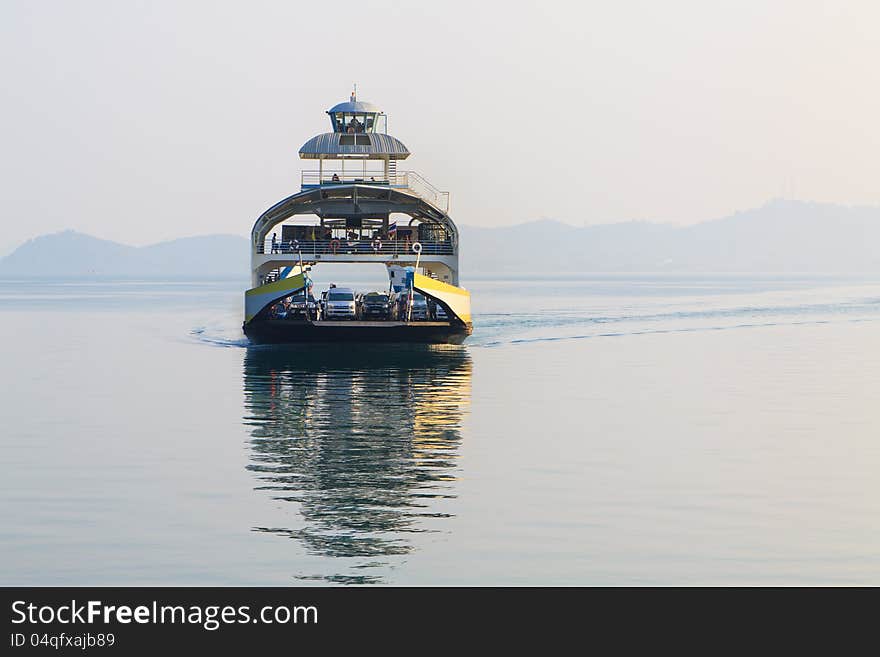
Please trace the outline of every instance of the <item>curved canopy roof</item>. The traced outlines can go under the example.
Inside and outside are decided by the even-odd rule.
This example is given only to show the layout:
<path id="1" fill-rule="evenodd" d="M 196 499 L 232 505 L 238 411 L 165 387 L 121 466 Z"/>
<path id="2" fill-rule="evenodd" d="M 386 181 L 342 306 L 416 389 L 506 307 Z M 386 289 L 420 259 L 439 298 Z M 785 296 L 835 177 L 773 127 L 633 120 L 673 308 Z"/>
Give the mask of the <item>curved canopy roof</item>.
<path id="1" fill-rule="evenodd" d="M 339 112 L 352 113 L 358 112 L 367 113 L 377 113 L 381 112 L 378 106 L 368 102 L 353 100 L 349 101 L 343 102 L 332 107 L 327 113 L 341 113 Z"/>
<path id="2" fill-rule="evenodd" d="M 272 228 L 291 216 L 303 214 L 314 214 L 320 217 L 340 217 L 361 214 L 367 215 L 379 213 L 401 212 L 421 221 L 441 224 L 448 229 L 457 243 L 458 230 L 450 216 L 424 199 L 406 190 L 391 189 L 383 186 L 357 185 L 342 185 L 335 188 L 322 188 L 300 192 L 278 202 L 263 213 L 254 224 L 252 235 L 255 244 L 263 240 Z"/>
<path id="3" fill-rule="evenodd" d="M 303 159 L 332 159 L 344 155 L 362 155 L 369 159 L 386 159 L 401 160 L 407 158 L 410 154 L 406 146 L 399 140 L 389 135 L 380 133 L 361 133 L 357 134 L 333 133 L 326 133 L 316 136 L 307 141 L 299 150 L 299 156 Z"/>

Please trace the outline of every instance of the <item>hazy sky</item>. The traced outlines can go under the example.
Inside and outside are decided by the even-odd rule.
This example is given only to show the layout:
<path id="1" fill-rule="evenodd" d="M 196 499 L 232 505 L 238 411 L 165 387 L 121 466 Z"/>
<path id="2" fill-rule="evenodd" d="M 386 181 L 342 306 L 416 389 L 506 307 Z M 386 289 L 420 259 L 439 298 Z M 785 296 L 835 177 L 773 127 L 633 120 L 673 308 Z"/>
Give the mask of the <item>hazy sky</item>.
<path id="1" fill-rule="evenodd" d="M 70 228 L 133 244 L 211 232 L 248 234 L 254 219 L 269 205 L 298 190 L 300 169 L 313 167 L 296 155 L 307 138 L 330 129 L 325 110 L 346 98 L 357 81 L 360 99 L 378 103 L 389 115 L 389 130 L 415 153 L 405 164 L 452 194 L 452 216 L 458 223 L 489 226 L 549 217 L 576 224 L 646 219 L 687 223 L 722 216 L 780 196 L 854 204 L 880 204 L 880 2 L 736 1 L 465 3 L 438 2 L 159 2 L 3 0 L 0 6 L 2 166 L 0 254 L 36 234 Z"/>

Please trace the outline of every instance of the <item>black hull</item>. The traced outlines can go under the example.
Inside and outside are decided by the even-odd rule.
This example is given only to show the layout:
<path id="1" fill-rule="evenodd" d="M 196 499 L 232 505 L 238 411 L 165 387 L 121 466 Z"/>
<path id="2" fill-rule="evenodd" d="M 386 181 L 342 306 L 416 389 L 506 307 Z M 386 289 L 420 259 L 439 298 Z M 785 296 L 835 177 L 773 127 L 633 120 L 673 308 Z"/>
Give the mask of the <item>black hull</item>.
<path id="1" fill-rule="evenodd" d="M 243 326 L 244 333 L 254 344 L 369 342 L 376 343 L 461 344 L 472 332 L 471 326 L 460 323 L 436 322 L 348 321 L 267 320 L 253 320 Z"/>

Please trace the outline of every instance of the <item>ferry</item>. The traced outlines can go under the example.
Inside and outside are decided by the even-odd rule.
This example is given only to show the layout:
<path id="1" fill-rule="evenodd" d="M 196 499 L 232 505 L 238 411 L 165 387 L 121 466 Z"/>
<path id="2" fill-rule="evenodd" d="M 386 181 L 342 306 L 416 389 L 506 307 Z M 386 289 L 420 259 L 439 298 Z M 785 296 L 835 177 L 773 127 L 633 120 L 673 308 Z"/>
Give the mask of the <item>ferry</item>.
<path id="1" fill-rule="evenodd" d="M 301 171 L 300 191 L 271 206 L 256 220 L 251 233 L 251 288 L 245 291 L 244 333 L 252 343 L 347 342 L 462 343 L 472 332 L 470 292 L 459 285 L 459 231 L 449 215 L 450 197 L 413 171 L 398 170 L 398 164 L 411 154 L 401 141 L 387 133 L 387 115 L 373 104 L 357 100 L 356 90 L 347 102 L 339 103 L 327 111 L 333 131 L 313 136 L 299 150 L 299 158 L 316 162 L 317 169 Z M 316 298 L 313 277 L 324 263 L 381 263 L 387 268 L 388 286 L 380 295 L 388 313 L 362 313 L 362 300 L 352 291 L 341 292 L 332 287 Z M 342 299 L 342 307 L 350 303 L 353 312 L 335 313 L 334 299 Z"/>

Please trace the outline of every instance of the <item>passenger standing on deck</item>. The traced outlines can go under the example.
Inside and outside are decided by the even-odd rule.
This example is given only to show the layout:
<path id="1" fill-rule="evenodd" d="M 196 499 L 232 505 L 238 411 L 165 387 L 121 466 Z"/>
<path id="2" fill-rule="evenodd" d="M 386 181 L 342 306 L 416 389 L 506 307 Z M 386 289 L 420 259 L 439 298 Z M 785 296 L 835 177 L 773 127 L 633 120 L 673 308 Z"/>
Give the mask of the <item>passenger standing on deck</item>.
<path id="1" fill-rule="evenodd" d="M 277 242 L 276 233 L 272 233 L 271 246 L 271 253 L 277 253 Z"/>

